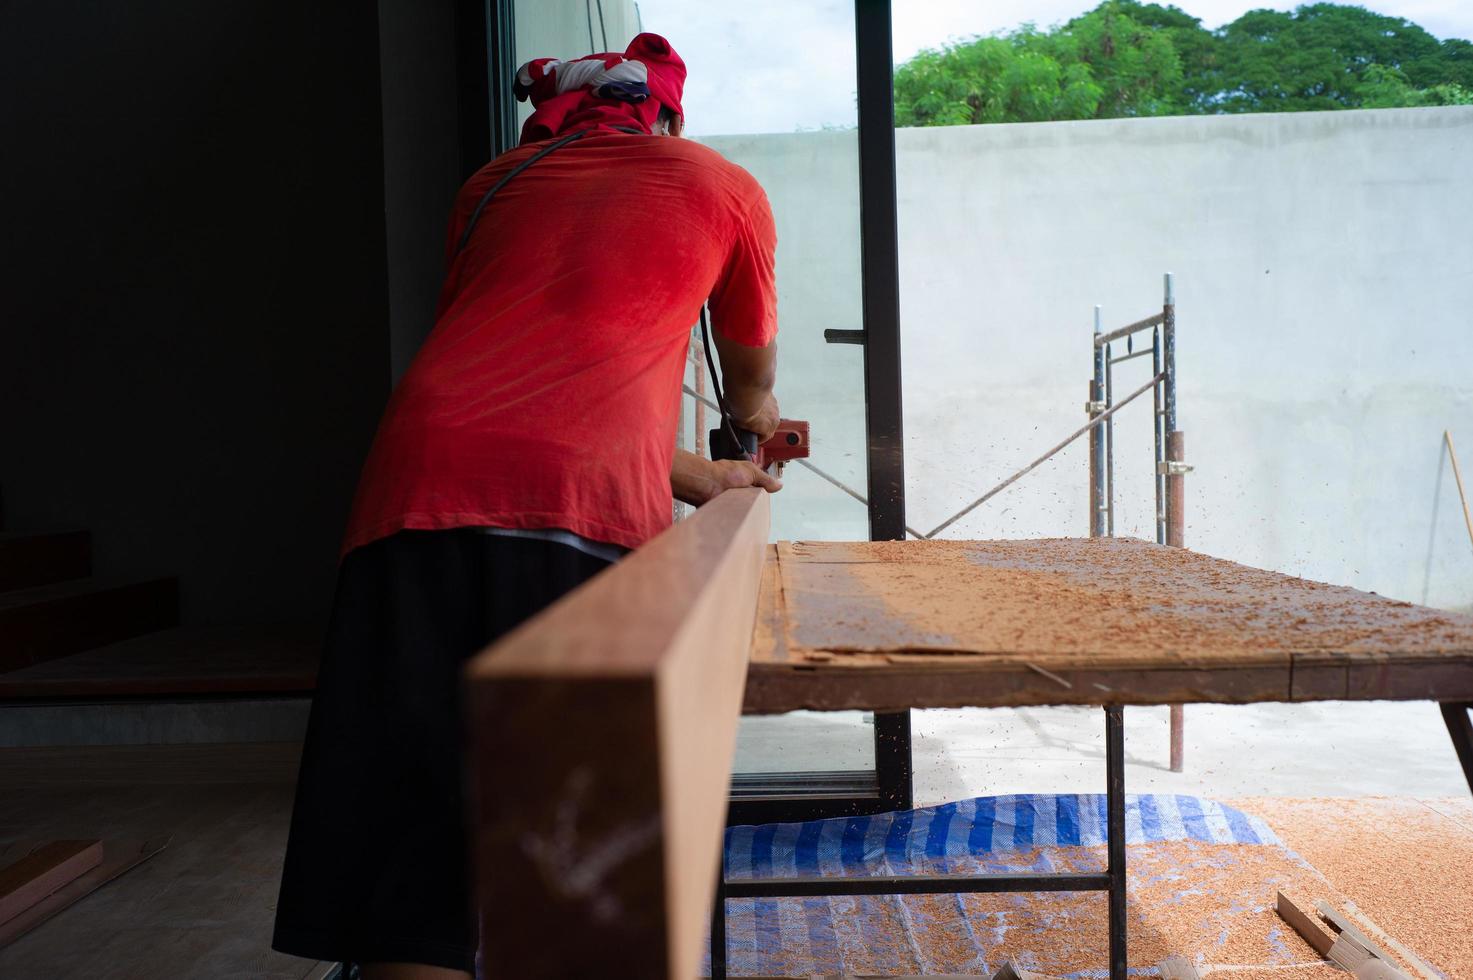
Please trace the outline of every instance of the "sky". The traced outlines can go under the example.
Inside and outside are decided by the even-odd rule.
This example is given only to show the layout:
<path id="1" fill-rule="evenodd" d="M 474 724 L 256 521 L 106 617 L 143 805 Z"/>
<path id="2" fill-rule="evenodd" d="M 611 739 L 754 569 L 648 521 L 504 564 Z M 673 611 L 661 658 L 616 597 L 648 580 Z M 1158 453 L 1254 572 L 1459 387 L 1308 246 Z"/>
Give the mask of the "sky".
<path id="1" fill-rule="evenodd" d="M 692 136 L 790 131 L 854 125 L 853 0 L 651 0 L 637 0 L 644 29 L 666 35 L 687 62 L 690 72 L 683 100 L 689 132 Z M 1042 27 L 1062 22 L 1097 5 L 1091 0 L 893 0 L 894 57 L 897 65 L 923 48 L 939 46 L 949 40 L 1010 29 L 1030 20 Z M 1364 7 L 1413 21 L 1439 37 L 1473 38 L 1473 0 L 1363 0 Z M 1291 9 L 1298 4 L 1235 0 L 1185 0 L 1176 4 L 1211 28 L 1230 22 L 1251 8 Z"/>

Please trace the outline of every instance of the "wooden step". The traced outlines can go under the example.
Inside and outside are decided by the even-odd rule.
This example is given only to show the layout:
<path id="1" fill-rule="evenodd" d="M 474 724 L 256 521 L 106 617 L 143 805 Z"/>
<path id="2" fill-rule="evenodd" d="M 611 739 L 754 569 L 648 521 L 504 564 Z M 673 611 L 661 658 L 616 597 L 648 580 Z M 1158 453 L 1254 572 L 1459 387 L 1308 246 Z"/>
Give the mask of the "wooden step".
<path id="1" fill-rule="evenodd" d="M 0 594 L 0 672 L 13 670 L 144 634 L 178 626 L 178 586 L 176 577 L 141 580 L 105 580 L 91 579 L 59 583 Z"/>
<path id="2" fill-rule="evenodd" d="M 157 632 L 0 674 L 0 700 L 15 702 L 52 699 L 209 695 L 307 694 L 314 690 L 321 643 L 321 630 L 314 627 L 191 627 Z"/>
<path id="3" fill-rule="evenodd" d="M 0 533 L 0 592 L 30 588 L 68 580 L 84 579 L 91 575 L 91 534 L 83 530 L 31 533 Z"/>

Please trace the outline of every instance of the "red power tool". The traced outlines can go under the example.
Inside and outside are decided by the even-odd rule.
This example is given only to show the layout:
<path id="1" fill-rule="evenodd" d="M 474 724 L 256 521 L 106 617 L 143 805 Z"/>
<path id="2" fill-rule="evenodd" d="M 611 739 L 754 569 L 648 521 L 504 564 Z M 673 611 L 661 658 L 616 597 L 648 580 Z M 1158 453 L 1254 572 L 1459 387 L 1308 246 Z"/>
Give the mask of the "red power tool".
<path id="1" fill-rule="evenodd" d="M 767 470 L 775 464 L 780 472 L 782 467 L 789 460 L 809 457 L 809 421 L 780 419 L 776 431 L 767 441 L 758 444 L 756 434 L 744 429 L 736 429 L 735 433 L 740 442 L 734 442 L 730 431 L 724 426 L 711 430 L 709 434 L 712 458 L 717 460 L 726 459 L 750 459 L 760 468 Z"/>

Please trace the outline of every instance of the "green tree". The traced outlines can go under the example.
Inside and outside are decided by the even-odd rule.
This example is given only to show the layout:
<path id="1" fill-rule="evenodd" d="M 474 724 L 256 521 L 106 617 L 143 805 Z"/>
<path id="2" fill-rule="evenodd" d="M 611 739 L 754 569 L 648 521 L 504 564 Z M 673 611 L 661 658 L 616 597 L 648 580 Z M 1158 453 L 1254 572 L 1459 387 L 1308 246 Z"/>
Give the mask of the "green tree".
<path id="1" fill-rule="evenodd" d="M 896 113 L 898 125 L 940 125 L 1198 113 L 1251 112 L 1469 104 L 1473 94 L 1473 43 L 1458 38 L 1441 41 L 1414 23 L 1348 5 L 1312 3 L 1290 12 L 1254 10 L 1214 32 L 1177 7 L 1133 0 L 1106 0 L 1094 9 L 1048 31 L 1029 26 L 922 52 L 895 71 Z"/>

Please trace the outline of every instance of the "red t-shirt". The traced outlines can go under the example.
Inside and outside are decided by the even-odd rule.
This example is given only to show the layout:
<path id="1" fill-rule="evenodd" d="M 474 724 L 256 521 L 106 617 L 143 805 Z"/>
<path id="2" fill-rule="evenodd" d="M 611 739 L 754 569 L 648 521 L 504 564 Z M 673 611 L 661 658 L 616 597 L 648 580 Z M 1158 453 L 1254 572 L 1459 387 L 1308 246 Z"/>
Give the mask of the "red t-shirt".
<path id="1" fill-rule="evenodd" d="M 670 475 L 690 330 L 708 296 L 714 328 L 738 343 L 763 347 L 775 336 L 774 225 L 765 193 L 750 174 L 705 146 L 672 137 L 593 133 L 553 152 L 515 177 L 487 204 L 464 251 L 449 266 L 436 325 L 391 397 L 362 474 L 343 547 L 344 552 L 400 530 L 478 526 L 564 529 L 595 541 L 636 548 L 671 522 Z M 545 144 L 531 144 L 504 154 L 473 176 L 458 194 L 448 236 L 452 251 L 475 205 L 491 185 Z"/>

